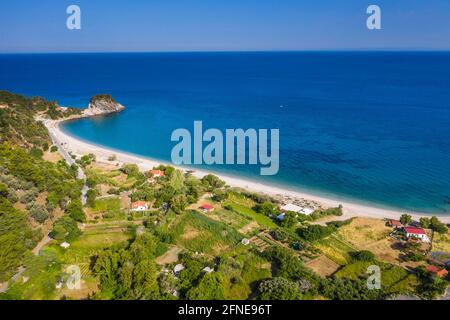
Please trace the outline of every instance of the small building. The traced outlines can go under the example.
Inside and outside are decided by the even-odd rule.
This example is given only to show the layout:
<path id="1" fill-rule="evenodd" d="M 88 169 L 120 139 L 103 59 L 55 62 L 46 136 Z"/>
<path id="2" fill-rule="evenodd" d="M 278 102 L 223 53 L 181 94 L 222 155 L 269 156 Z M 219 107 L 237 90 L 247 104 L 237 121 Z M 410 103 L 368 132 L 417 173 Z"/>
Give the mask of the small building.
<path id="1" fill-rule="evenodd" d="M 203 268 L 202 271 L 204 271 L 206 273 L 210 273 L 214 271 L 215 270 L 211 268 L 207 266 L 208 267 Z"/>
<path id="2" fill-rule="evenodd" d="M 164 171 L 158 170 L 151 170 L 150 172 L 152 176 L 153 177 L 155 178 L 164 177 L 165 175 Z"/>
<path id="3" fill-rule="evenodd" d="M 398 220 L 390 219 L 387 221 L 387 225 L 390 227 L 394 227 L 392 228 L 398 229 L 403 227 L 403 224 Z"/>
<path id="4" fill-rule="evenodd" d="M 280 210 L 283 212 L 291 211 L 294 212 L 301 214 L 309 215 L 313 213 L 316 210 L 306 207 L 301 207 L 290 203 L 281 207 Z"/>
<path id="5" fill-rule="evenodd" d="M 418 239 L 424 242 L 430 242 L 430 240 L 427 235 L 424 229 L 423 228 L 409 227 L 403 227 L 403 230 L 405 234 L 408 239 Z"/>
<path id="6" fill-rule="evenodd" d="M 180 272 L 186 268 L 181 264 L 177 264 L 174 268 L 173 271 L 174 275 L 178 275 L 179 273 Z"/>
<path id="7" fill-rule="evenodd" d="M 427 271 L 431 273 L 440 278 L 444 278 L 447 277 L 448 273 L 449 272 L 445 269 L 441 269 L 437 267 L 432 265 L 428 265 L 426 268 Z"/>
<path id="8" fill-rule="evenodd" d="M 285 213 L 284 212 L 280 214 L 275 218 L 279 221 L 283 221 L 285 217 Z"/>
<path id="9" fill-rule="evenodd" d="M 61 289 L 63 285 L 63 283 L 60 279 L 60 281 L 56 282 L 55 287 L 57 289 Z"/>
<path id="10" fill-rule="evenodd" d="M 214 211 L 215 208 L 212 205 L 208 204 L 204 204 L 200 206 L 200 209 L 204 212 L 206 213 Z"/>
<path id="11" fill-rule="evenodd" d="M 134 211 L 144 211 L 148 210 L 148 206 L 146 202 L 142 201 L 137 201 L 132 203 L 131 204 L 131 210 Z"/>
<path id="12" fill-rule="evenodd" d="M 250 244 L 250 240 L 246 238 L 243 238 L 241 241 L 242 244 L 245 245 L 249 245 Z"/>
<path id="13" fill-rule="evenodd" d="M 64 242 L 60 244 L 61 247 L 65 249 L 66 249 L 71 246 L 70 245 L 70 244 L 66 242 Z"/>

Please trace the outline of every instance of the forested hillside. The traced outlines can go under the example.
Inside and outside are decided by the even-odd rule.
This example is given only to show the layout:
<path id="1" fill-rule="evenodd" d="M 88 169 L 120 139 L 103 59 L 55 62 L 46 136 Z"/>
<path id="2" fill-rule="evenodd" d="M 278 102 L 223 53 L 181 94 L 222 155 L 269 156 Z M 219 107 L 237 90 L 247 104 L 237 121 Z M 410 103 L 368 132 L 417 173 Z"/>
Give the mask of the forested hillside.
<path id="1" fill-rule="evenodd" d="M 80 200 L 82 182 L 76 179 L 76 167 L 70 167 L 62 160 L 50 162 L 43 159 L 45 153 L 56 153 L 56 148 L 51 146 L 51 142 L 46 128 L 33 118 L 41 115 L 51 118 L 55 118 L 78 112 L 74 109 L 62 109 L 53 102 L 48 102 L 40 98 L 33 98 L 29 99 L 22 96 L 0 91 L 0 249 L 0 282 L 7 280 L 16 272 L 26 256 L 51 229 L 54 221 L 63 216 L 69 207 Z"/>

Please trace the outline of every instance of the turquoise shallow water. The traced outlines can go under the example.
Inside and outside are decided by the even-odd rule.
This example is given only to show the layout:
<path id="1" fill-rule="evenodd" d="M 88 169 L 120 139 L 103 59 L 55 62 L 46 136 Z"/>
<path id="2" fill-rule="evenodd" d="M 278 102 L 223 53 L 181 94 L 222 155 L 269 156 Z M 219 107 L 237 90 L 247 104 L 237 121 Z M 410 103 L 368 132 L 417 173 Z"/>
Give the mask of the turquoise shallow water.
<path id="1" fill-rule="evenodd" d="M 306 53 L 201 53 L 0 55 L 0 88 L 30 95 L 38 95 L 58 100 L 61 104 L 86 107 L 90 96 L 99 93 L 110 93 L 128 109 L 117 115 L 68 123 L 63 127 L 67 132 L 88 141 L 168 162 L 173 145 L 169 135 L 175 128 L 192 128 L 194 120 L 202 120 L 205 128 L 280 128 L 280 170 L 277 176 L 260 177 L 258 166 L 241 165 L 205 168 L 317 194 L 409 210 L 441 213 L 450 211 L 450 53 L 352 52 L 310 52 Z"/>

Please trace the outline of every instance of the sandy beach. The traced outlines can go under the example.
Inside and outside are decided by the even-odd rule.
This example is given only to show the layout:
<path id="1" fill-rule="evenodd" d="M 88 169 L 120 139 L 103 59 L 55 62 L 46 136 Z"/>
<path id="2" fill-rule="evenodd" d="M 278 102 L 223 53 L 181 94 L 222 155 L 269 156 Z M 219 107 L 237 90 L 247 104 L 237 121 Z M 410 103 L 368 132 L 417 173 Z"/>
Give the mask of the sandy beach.
<path id="1" fill-rule="evenodd" d="M 315 202 L 324 207 L 335 207 L 341 204 L 343 208 L 344 215 L 339 219 L 344 219 L 356 216 L 363 216 L 377 218 L 389 218 L 398 219 L 402 213 L 407 213 L 417 220 L 422 216 L 429 216 L 429 214 L 414 213 L 405 211 L 395 210 L 380 208 L 344 201 L 331 199 L 301 192 L 293 191 L 248 180 L 228 176 L 196 169 L 193 175 L 200 178 L 206 174 L 213 173 L 219 177 L 232 187 L 237 187 L 269 195 L 281 199 L 290 199 L 303 202 L 308 201 Z M 120 151 L 107 148 L 83 141 L 73 137 L 64 132 L 60 127 L 61 121 L 57 120 L 42 120 L 44 124 L 48 129 L 53 140 L 66 151 L 78 156 L 91 153 L 96 155 L 97 161 L 109 163 L 117 163 L 121 165 L 124 163 L 132 163 L 137 164 L 143 170 L 149 170 L 160 164 L 172 164 L 130 154 Z M 450 216 L 442 215 L 437 215 L 442 222 L 450 223 Z M 107 160 L 114 154 L 117 160 L 111 161 Z M 186 171 L 186 168 L 176 168 Z"/>

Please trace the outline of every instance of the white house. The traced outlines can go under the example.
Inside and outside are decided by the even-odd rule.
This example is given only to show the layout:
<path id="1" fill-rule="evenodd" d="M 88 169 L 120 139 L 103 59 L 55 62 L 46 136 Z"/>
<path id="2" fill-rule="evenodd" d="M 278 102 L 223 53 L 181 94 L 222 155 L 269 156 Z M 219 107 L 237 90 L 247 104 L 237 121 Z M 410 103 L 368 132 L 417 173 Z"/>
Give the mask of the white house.
<path id="1" fill-rule="evenodd" d="M 203 268 L 202 270 L 207 273 L 210 273 L 214 271 L 215 270 L 211 268 L 207 266 L 208 267 Z"/>
<path id="2" fill-rule="evenodd" d="M 144 211 L 148 210 L 148 204 L 142 201 L 136 201 L 131 204 L 131 210 L 134 211 Z"/>
<path id="3" fill-rule="evenodd" d="M 61 247 L 65 249 L 66 249 L 71 246 L 70 245 L 70 244 L 66 242 L 64 242 L 60 244 Z"/>
<path id="4" fill-rule="evenodd" d="M 181 264 L 178 264 L 174 267 L 173 272 L 176 275 L 180 272 L 186 268 Z"/>
<path id="5" fill-rule="evenodd" d="M 430 242 L 430 240 L 423 228 L 409 227 L 404 227 L 403 230 L 405 233 L 407 238 L 410 239 L 419 239 L 424 242 Z"/>
<path id="6" fill-rule="evenodd" d="M 290 211 L 302 214 L 309 215 L 314 212 L 314 209 L 313 209 L 306 207 L 301 207 L 290 203 L 280 207 L 281 211 L 285 212 Z M 285 217 L 283 216 L 281 219 L 282 219 Z"/>

